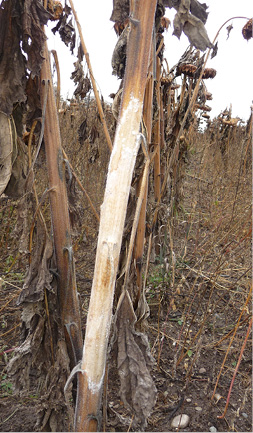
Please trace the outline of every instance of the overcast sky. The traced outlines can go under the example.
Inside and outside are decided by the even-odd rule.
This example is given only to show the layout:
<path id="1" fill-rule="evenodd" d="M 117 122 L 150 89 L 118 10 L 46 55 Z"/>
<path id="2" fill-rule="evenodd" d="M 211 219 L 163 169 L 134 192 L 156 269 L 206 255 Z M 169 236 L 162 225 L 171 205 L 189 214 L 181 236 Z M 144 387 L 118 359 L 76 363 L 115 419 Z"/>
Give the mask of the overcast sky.
<path id="1" fill-rule="evenodd" d="M 242 28 L 247 21 L 243 19 L 232 19 L 221 31 L 218 38 L 218 53 L 216 57 L 208 60 L 207 66 L 217 69 L 217 75 L 213 80 L 209 79 L 205 81 L 207 88 L 213 95 L 213 100 L 207 102 L 212 108 L 212 117 L 217 115 L 232 103 L 232 117 L 238 116 L 247 121 L 250 114 L 250 107 L 253 102 L 253 39 L 246 41 L 242 36 Z M 94 1 L 80 0 L 73 0 L 74 4 L 82 29 L 84 40 L 89 53 L 95 79 L 104 99 L 110 102 L 109 94 L 117 91 L 120 81 L 112 75 L 111 60 L 113 50 L 117 41 L 116 35 L 110 18 L 112 10 L 113 0 L 98 0 Z M 253 14 L 253 0 L 206 0 L 209 14 L 205 27 L 212 42 L 221 25 L 230 18 L 238 16 L 251 18 Z M 72 96 L 74 88 L 73 81 L 69 78 L 74 69 L 73 65 L 75 58 L 69 55 L 69 51 L 60 40 L 48 31 L 49 41 L 49 49 L 54 49 L 58 52 L 61 74 L 61 92 L 64 98 Z M 166 49 L 164 54 L 170 67 L 176 64 L 189 45 L 188 39 L 183 33 L 180 40 L 172 35 L 173 30 L 171 26 L 164 35 Z M 175 10 L 167 8 L 166 15 L 172 22 L 175 14 Z M 226 28 L 230 24 L 234 25 L 228 40 Z"/>

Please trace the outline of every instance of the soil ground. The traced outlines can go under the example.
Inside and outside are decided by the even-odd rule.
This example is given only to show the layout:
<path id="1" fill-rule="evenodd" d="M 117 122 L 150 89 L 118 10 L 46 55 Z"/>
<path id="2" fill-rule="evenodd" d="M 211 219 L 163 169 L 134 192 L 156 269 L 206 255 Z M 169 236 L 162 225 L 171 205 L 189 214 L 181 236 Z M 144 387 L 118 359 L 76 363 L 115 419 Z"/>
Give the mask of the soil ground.
<path id="1" fill-rule="evenodd" d="M 150 309 L 150 316 L 147 322 L 147 332 L 154 361 L 152 374 L 157 390 L 157 400 L 144 431 L 177 431 L 170 426 L 175 415 L 186 414 L 190 417 L 189 425 L 180 431 L 229 431 L 252 432 L 251 371 L 252 366 L 251 347 L 251 338 L 248 339 L 232 389 L 226 415 L 222 417 L 231 383 L 248 329 L 251 305 L 246 303 L 251 283 L 250 223 L 251 167 L 243 172 L 240 165 L 232 157 L 225 171 L 221 153 L 216 145 L 201 135 L 198 140 L 190 149 L 181 182 L 182 196 L 179 204 L 160 232 L 159 243 L 162 247 L 158 256 L 153 254 L 147 284 L 147 298 Z M 12 265 L 15 257 L 7 235 L 11 227 L 9 222 L 14 211 L 6 201 L 1 204 L 7 208 L 2 214 L 2 223 L 5 229 L 5 235 L 2 239 L 0 294 L 1 303 L 0 312 L 1 333 L 0 338 L 0 365 L 1 369 L 0 420 L 1 431 L 35 431 L 36 412 L 40 406 L 39 388 L 35 386 L 21 397 L 15 394 L 6 372 L 6 366 L 13 354 L 13 350 L 19 343 L 19 331 L 21 309 L 16 306 L 16 299 L 21 290 L 24 276 L 21 261 Z M 83 229 L 82 248 L 77 250 L 76 259 L 77 284 L 81 296 L 82 314 L 85 323 L 92 280 L 96 243 L 97 226 L 91 213 Z M 133 414 L 123 404 L 119 395 L 120 385 L 116 367 L 112 362 L 109 368 L 106 419 L 102 417 L 101 422 L 106 431 L 135 431 Z M 99 157 L 93 168 L 99 172 Z M 91 194 L 94 200 L 97 192 L 95 186 Z M 217 389 L 213 392 L 219 375 Z M 102 191 L 98 201 L 102 201 Z"/>

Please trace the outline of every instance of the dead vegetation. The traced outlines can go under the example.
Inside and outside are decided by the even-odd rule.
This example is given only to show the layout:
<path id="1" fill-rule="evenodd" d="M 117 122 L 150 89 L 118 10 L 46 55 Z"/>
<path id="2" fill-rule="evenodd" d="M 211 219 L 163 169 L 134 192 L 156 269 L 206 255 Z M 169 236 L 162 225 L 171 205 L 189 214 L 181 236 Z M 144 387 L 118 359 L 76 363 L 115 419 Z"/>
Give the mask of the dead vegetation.
<path id="1" fill-rule="evenodd" d="M 187 152 L 181 162 L 182 168 L 173 186 L 178 198 L 161 205 L 160 212 L 162 222 L 157 235 L 156 249 L 152 250 L 151 263 L 147 279 L 146 294 L 150 312 L 146 330 L 152 345 L 151 353 L 155 359 L 152 375 L 158 392 L 156 406 L 148 421 L 147 431 L 167 431 L 171 412 L 165 408 L 176 407 L 183 393 L 185 398 L 179 412 L 188 413 L 191 417 L 190 431 L 208 431 L 208 424 L 229 432 L 232 427 L 240 431 L 250 431 L 250 392 L 251 386 L 250 371 L 251 363 L 250 344 L 248 340 L 232 391 L 229 407 L 224 421 L 216 419 L 223 412 L 229 388 L 245 337 L 251 314 L 251 256 L 250 252 L 251 236 L 251 147 L 249 143 L 252 126 L 230 127 L 230 134 L 223 134 L 221 123 L 218 119 L 211 122 L 204 133 L 194 131 L 189 140 Z M 103 129 L 93 100 L 87 100 L 87 104 L 79 104 L 73 115 L 71 106 L 60 116 L 63 145 L 70 162 L 97 212 L 102 202 L 109 155 L 108 148 L 103 137 Z M 2 300 L 1 317 L 1 354 L 2 366 L 13 357 L 13 349 L 19 344 L 21 311 L 16 302 L 22 288 L 28 261 L 18 249 L 18 241 L 15 237 L 18 205 L 5 198 L 2 202 L 1 224 L 3 228 L 1 239 L 1 296 Z M 94 263 L 98 222 L 86 196 L 78 187 L 73 176 L 69 184 L 71 219 L 73 223 L 73 236 L 78 290 L 81 297 L 83 327 L 86 319 Z M 132 413 L 119 400 L 114 362 L 110 360 L 107 430 L 125 431 L 131 423 Z M 25 401 L 11 397 L 11 380 L 2 373 L 2 386 L 3 421 L 16 410 L 21 412 L 42 398 L 43 388 L 33 381 Z M 42 148 L 35 176 L 43 179 L 44 161 Z M 105 113 L 108 124 L 115 125 L 110 106 L 105 105 Z M 17 419 L 14 415 L 4 426 L 14 432 Z M 42 193 L 45 180 L 38 185 L 38 195 Z M 12 403 L 12 410 L 6 412 L 5 402 Z M 201 414 L 195 411 L 196 404 L 203 408 Z M 76 132 L 84 122 L 82 136 Z M 47 215 L 48 205 L 45 200 L 43 213 Z M 149 227 L 152 221 L 150 212 L 146 223 Z M 225 141 L 226 155 L 220 148 Z M 242 413 L 248 413 L 248 418 L 243 418 Z M 198 373 L 201 368 L 205 369 L 205 373 Z"/>
<path id="2" fill-rule="evenodd" d="M 251 431 L 250 393 L 250 346 L 249 335 L 251 323 L 251 169 L 252 113 L 246 126 L 238 119 L 232 119 L 228 109 L 216 119 L 209 121 L 207 101 L 212 98 L 203 79 L 214 78 L 216 71 L 206 67 L 206 58 L 192 46 L 185 52 L 174 69 L 170 71 L 162 61 L 162 36 L 148 69 L 140 133 L 141 139 L 132 179 L 118 268 L 113 306 L 113 319 L 104 385 L 103 418 L 94 413 L 88 420 L 107 431 L 145 430 L 166 431 L 175 412 L 190 414 L 190 424 L 185 431 L 205 431 L 211 426 L 223 431 Z M 58 272 L 52 253 L 52 245 L 47 235 L 52 228 L 45 160 L 45 147 L 35 147 L 40 139 L 39 130 L 33 136 L 34 123 L 25 136 L 20 137 L 20 147 L 28 146 L 28 156 L 24 166 L 31 167 L 31 157 L 35 157 L 33 189 L 14 202 L 15 184 L 11 189 L 13 196 L 1 196 L 1 259 L 1 322 L 2 402 L 1 418 L 6 431 L 36 429 L 73 430 L 73 407 L 70 387 L 63 395 L 63 389 L 70 372 L 70 364 L 56 296 Z M 69 247 L 80 298 L 83 335 L 85 331 L 94 269 L 100 211 L 104 196 L 110 153 L 106 134 L 114 138 L 121 100 L 124 96 L 122 81 L 112 107 L 102 101 L 100 109 L 89 93 L 90 80 L 83 78 L 81 64 L 83 56 L 80 50 L 74 78 L 80 76 L 76 99 L 62 102 L 59 114 L 73 251 Z M 114 53 L 115 69 L 120 78 L 124 78 L 126 49 L 122 35 L 131 23 L 120 17 L 115 24 L 121 42 Z M 74 47 L 75 39 L 66 12 L 66 21 L 60 19 L 59 26 L 66 41 Z M 184 29 L 191 40 L 197 21 L 193 14 L 191 21 Z M 205 32 L 197 44 L 200 48 L 213 47 Z M 36 407 L 36 417 L 24 419 L 27 407 Z M 160 32 L 159 21 L 164 7 L 160 5 L 156 13 L 156 27 Z M 182 10 L 178 10 L 177 19 L 184 26 Z M 201 117 L 208 120 L 205 130 L 201 129 Z M 74 380 L 72 398 L 76 397 L 76 384 Z M 175 21 L 175 33 L 181 36 Z"/>

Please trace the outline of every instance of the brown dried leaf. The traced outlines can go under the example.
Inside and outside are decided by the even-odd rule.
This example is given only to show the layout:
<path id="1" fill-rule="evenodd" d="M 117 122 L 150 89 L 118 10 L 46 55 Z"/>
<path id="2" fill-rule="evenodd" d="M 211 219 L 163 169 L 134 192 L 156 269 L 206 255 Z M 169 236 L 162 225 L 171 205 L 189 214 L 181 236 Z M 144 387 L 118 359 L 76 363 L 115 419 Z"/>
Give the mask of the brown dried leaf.
<path id="1" fill-rule="evenodd" d="M 207 15 L 205 11 L 207 8 L 205 4 L 201 5 L 198 1 L 191 2 L 190 0 L 182 0 L 175 5 L 174 3 L 168 6 L 170 7 L 174 7 L 177 11 L 173 22 L 174 28 L 173 34 L 176 35 L 179 39 L 183 31 L 188 38 L 190 43 L 196 48 L 202 51 L 204 51 L 208 48 L 214 47 L 208 37 L 206 30 L 203 24 L 206 20 Z"/>
<path id="2" fill-rule="evenodd" d="M 90 91 L 91 87 L 91 83 L 87 74 L 85 78 L 82 64 L 80 59 L 78 59 L 74 64 L 75 68 L 74 72 L 71 74 L 71 78 L 77 86 L 74 92 L 74 96 L 78 96 L 82 99 L 84 99 L 87 94 Z"/>
<path id="3" fill-rule="evenodd" d="M 23 102 L 26 100 L 24 89 L 25 85 L 25 65 L 26 61 L 20 49 L 20 35 L 18 29 L 20 29 L 20 20 L 19 16 L 13 16 L 13 2 L 5 1 L 1 3 L 0 14 L 0 110 L 9 116 L 12 113 L 13 105 L 16 101 Z M 20 13 L 21 17 L 21 11 L 16 13 Z"/>
<path id="4" fill-rule="evenodd" d="M 41 117 L 41 106 L 40 97 L 38 91 L 39 88 L 38 77 L 34 77 L 34 79 L 32 79 L 31 73 L 29 77 L 30 78 L 28 78 L 25 91 L 26 91 L 27 99 L 27 115 L 26 119 L 27 125 L 31 126 L 29 125 L 32 123 L 32 119 L 39 118 Z"/>
<path id="5" fill-rule="evenodd" d="M 129 16 L 129 11 L 130 13 L 129 6 L 129 0 L 113 0 L 113 9 L 112 14 L 110 18 L 111 21 L 116 22 L 124 22 Z"/>
<path id="6" fill-rule="evenodd" d="M 75 30 L 72 23 L 72 18 L 70 18 L 68 22 L 69 15 L 70 17 L 72 13 L 72 12 L 71 8 L 65 4 L 64 10 L 57 25 L 52 30 L 52 31 L 55 35 L 56 31 L 58 31 L 62 40 L 65 44 L 67 47 L 70 43 L 70 50 L 73 54 L 74 47 L 75 49 L 76 35 Z"/>
<path id="7" fill-rule="evenodd" d="M 62 328 L 60 325 L 59 314 L 56 295 L 52 293 L 48 293 L 48 301 L 51 314 L 50 317 L 46 316 L 44 305 L 45 301 L 33 303 L 28 302 L 23 305 L 22 314 L 22 320 L 23 340 L 19 347 L 15 349 L 14 356 L 10 361 L 7 367 L 8 376 L 14 382 L 15 392 L 21 396 L 29 393 L 30 383 L 40 383 L 40 403 L 38 407 L 34 406 L 34 417 L 36 420 L 37 431 L 73 431 L 73 427 L 71 428 L 73 417 L 73 410 L 70 406 L 69 402 L 71 397 L 71 389 L 67 390 L 67 395 L 64 395 L 64 386 L 70 373 L 69 360 L 68 356 Z M 52 337 L 52 329 L 54 330 L 56 338 Z"/>
<path id="8" fill-rule="evenodd" d="M 40 0 L 25 0 L 22 2 L 18 0 L 5 0 L 1 2 L 0 15 L 0 110 L 10 116 L 13 109 L 13 104 L 26 101 L 25 87 L 26 83 L 26 69 L 30 70 L 32 76 L 39 75 L 42 63 L 44 59 L 42 54 L 46 37 L 42 29 L 42 25 L 45 25 L 52 15 L 45 10 Z M 23 54 L 22 51 L 27 54 L 27 60 Z"/>
<path id="9" fill-rule="evenodd" d="M 42 25 L 45 25 L 52 16 L 49 12 L 45 10 L 42 4 L 39 0 L 25 0 L 24 2 L 22 14 L 22 25 L 23 29 L 22 40 L 22 49 L 27 53 L 28 57 L 27 63 L 27 67 L 31 72 L 32 77 L 39 75 L 42 63 L 44 60 L 43 54 L 44 44 L 47 38 L 42 29 Z"/>
<path id="10" fill-rule="evenodd" d="M 9 117 L 3 113 L 0 112 L 0 196 L 4 192 L 7 185 L 11 176 L 12 168 L 13 139 L 11 125 L 11 121 Z"/>
<path id="11" fill-rule="evenodd" d="M 48 237 L 42 224 L 38 221 L 37 228 L 37 237 L 34 250 L 32 253 L 32 261 L 27 275 L 24 283 L 22 291 L 19 296 L 17 303 L 19 305 L 24 302 L 36 302 L 41 301 L 44 297 L 44 290 L 52 291 L 51 283 L 53 278 L 52 274 L 49 270 L 49 266 L 52 256 L 53 252 L 53 248 L 51 240 Z"/>
<path id="12" fill-rule="evenodd" d="M 197 0 L 190 0 L 190 12 L 198 18 L 205 24 L 208 14 L 206 11 L 208 7 L 205 3 L 201 3 Z M 177 10 L 179 9 L 181 3 L 185 2 L 181 0 L 162 0 L 163 3 L 165 7 L 173 8 Z M 188 6 L 189 4 L 189 0 L 187 0 Z"/>
<path id="13" fill-rule="evenodd" d="M 206 30 L 202 21 L 192 15 L 190 15 L 183 25 L 183 31 L 188 38 L 190 43 L 196 48 L 202 51 L 204 51 L 208 48 L 212 48 L 213 46 L 207 34 Z"/>
<path id="14" fill-rule="evenodd" d="M 191 13 L 201 20 L 205 25 L 208 15 L 209 14 L 205 11 L 209 8 L 208 7 L 205 3 L 200 3 L 199 1 L 195 0 L 191 0 L 191 4 L 190 9 Z"/>
<path id="15" fill-rule="evenodd" d="M 120 78 L 123 78 L 125 70 L 126 64 L 126 56 L 127 42 L 129 31 L 129 26 L 127 26 L 123 31 L 118 39 L 118 40 L 114 49 L 111 62 L 113 71 L 112 74 L 115 75 Z"/>
<path id="16" fill-rule="evenodd" d="M 16 141 L 17 145 L 16 147 L 17 151 L 17 157 L 13 162 L 12 169 L 12 173 L 8 184 L 5 190 L 5 194 L 9 197 L 16 199 L 21 197 L 25 194 L 26 190 L 26 183 L 28 171 L 28 160 L 27 149 L 25 145 L 18 136 Z"/>
<path id="17" fill-rule="evenodd" d="M 226 27 L 227 33 L 227 40 L 229 38 L 231 30 L 233 29 L 233 25 L 231 23 L 230 25 Z"/>
<path id="18" fill-rule="evenodd" d="M 67 351 L 66 344 L 63 340 L 59 340 L 57 344 L 56 353 L 56 361 L 48 370 L 44 383 L 43 396 L 40 402 L 41 403 L 37 414 L 37 421 L 36 426 L 39 431 L 63 431 L 64 421 L 67 413 L 69 420 L 73 420 L 74 416 L 73 409 L 70 405 L 65 403 L 66 400 L 70 401 L 72 396 L 71 391 L 71 387 L 68 388 L 64 396 L 64 387 L 70 373 L 69 364 L 69 359 Z M 73 431 L 72 429 L 67 431 Z"/>
<path id="19" fill-rule="evenodd" d="M 99 132 L 96 126 L 94 124 L 91 128 L 91 129 L 88 136 L 89 143 L 94 144 L 95 140 L 99 137 Z"/>
<path id="20" fill-rule="evenodd" d="M 41 314 L 41 306 L 28 304 L 22 311 L 22 316 L 24 331 L 26 335 L 25 339 L 20 346 L 15 349 L 14 356 L 10 361 L 7 367 L 8 374 L 15 381 L 15 391 L 27 393 L 29 389 L 29 378 L 33 363 L 36 361 L 41 344 L 43 340 L 45 324 L 45 318 Z"/>
<path id="21" fill-rule="evenodd" d="M 28 248 L 29 238 L 30 225 L 29 220 L 29 207 L 31 207 L 32 203 L 31 199 L 30 194 L 27 194 L 19 200 L 17 207 L 17 218 L 15 226 L 12 232 L 12 237 L 16 239 L 18 243 L 18 249 L 21 254 L 28 254 L 29 252 Z"/>
<path id="22" fill-rule="evenodd" d="M 145 428 L 147 422 L 147 418 L 150 414 L 156 400 L 156 388 L 151 377 L 150 370 L 153 364 L 153 359 L 151 355 L 147 338 L 144 334 L 135 330 L 136 316 L 134 312 L 130 297 L 127 291 L 120 298 L 117 313 L 116 325 L 118 350 L 118 368 L 121 385 L 120 392 L 121 398 L 126 407 L 135 413 L 134 424 L 138 424 L 141 428 Z"/>
<path id="23" fill-rule="evenodd" d="M 84 119 L 80 125 L 78 129 L 78 140 L 80 144 L 83 144 L 84 142 L 88 137 L 87 119 Z"/>
<path id="24" fill-rule="evenodd" d="M 80 230 L 82 218 L 82 207 L 80 204 L 80 198 L 81 194 L 79 190 L 76 188 L 76 179 L 72 174 L 70 167 L 68 167 L 68 163 L 66 163 L 66 168 L 68 168 L 66 171 L 66 184 L 67 188 L 68 202 L 70 222 L 72 230 L 72 232 L 78 234 Z"/>

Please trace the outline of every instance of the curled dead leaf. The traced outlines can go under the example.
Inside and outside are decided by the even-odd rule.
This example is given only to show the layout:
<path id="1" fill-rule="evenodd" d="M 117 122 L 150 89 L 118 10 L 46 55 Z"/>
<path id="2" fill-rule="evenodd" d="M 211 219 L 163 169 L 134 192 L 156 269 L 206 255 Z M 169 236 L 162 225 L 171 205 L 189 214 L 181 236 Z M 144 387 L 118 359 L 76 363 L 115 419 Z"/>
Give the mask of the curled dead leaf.
<path id="1" fill-rule="evenodd" d="M 40 223 L 38 223 L 37 228 L 37 239 L 34 250 L 32 253 L 32 261 L 21 292 L 18 299 L 17 304 L 19 305 L 24 302 L 36 302 L 40 301 L 44 299 L 44 290 L 53 291 L 51 284 L 53 276 L 49 269 L 50 264 L 53 253 L 53 246 L 51 241 L 46 234 L 44 226 Z"/>
<path id="2" fill-rule="evenodd" d="M 28 158 L 26 146 L 21 139 L 17 136 L 16 145 L 16 154 L 17 158 L 13 159 L 12 166 L 12 171 L 10 179 L 7 186 L 6 185 L 5 193 L 7 196 L 16 199 L 22 197 L 28 190 L 31 186 L 30 182 L 28 186 L 26 183 L 27 182 L 28 166 Z"/>
<path id="3" fill-rule="evenodd" d="M 111 15 L 110 20 L 114 22 L 123 22 L 127 19 L 128 19 L 130 11 L 129 8 L 130 7 L 129 0 L 113 0 L 113 10 Z"/>
<path id="4" fill-rule="evenodd" d="M 117 313 L 116 324 L 116 328 L 118 352 L 118 370 L 121 384 L 120 393 L 121 398 L 125 406 L 131 410 L 135 415 L 133 423 L 139 426 L 144 429 L 147 423 L 147 418 L 150 414 L 156 400 L 156 389 L 150 371 L 153 364 L 153 359 L 151 355 L 147 338 L 145 334 L 135 330 L 136 316 L 134 312 L 132 303 L 128 292 L 126 291 L 121 296 Z"/>
<path id="5" fill-rule="evenodd" d="M 75 47 L 76 35 L 72 20 L 71 14 L 72 12 L 71 8 L 67 5 L 65 3 L 65 6 L 63 12 L 60 16 L 60 18 L 57 24 L 52 30 L 54 34 L 58 31 L 62 40 L 65 44 L 66 46 L 70 46 L 70 50 L 73 55 L 73 51 Z"/>
<path id="6" fill-rule="evenodd" d="M 1 112 L 0 113 L 0 196 L 4 192 L 7 185 L 10 179 L 12 171 L 12 164 L 13 144 L 13 140 L 14 140 L 11 123 L 11 119 L 12 118 Z"/>
<path id="7" fill-rule="evenodd" d="M 126 58 L 127 40 L 129 32 L 129 26 L 127 26 L 120 35 L 113 52 L 111 63 L 112 65 L 112 74 L 118 76 L 119 78 L 123 78 L 126 64 Z"/>
<path id="8" fill-rule="evenodd" d="M 182 0 L 176 5 L 172 5 L 177 11 L 173 22 L 174 30 L 173 34 L 180 39 L 182 32 L 183 31 L 188 38 L 190 43 L 196 48 L 204 52 L 207 48 L 212 48 L 213 46 L 209 38 L 205 28 L 204 23 L 206 19 L 200 14 L 195 11 L 196 15 L 190 12 L 191 4 L 191 0 Z M 197 6 L 197 2 L 195 0 L 195 6 Z M 196 10 L 200 11 L 197 7 Z M 199 15 L 202 19 L 198 18 Z M 192 11 L 195 9 L 193 8 Z"/>

